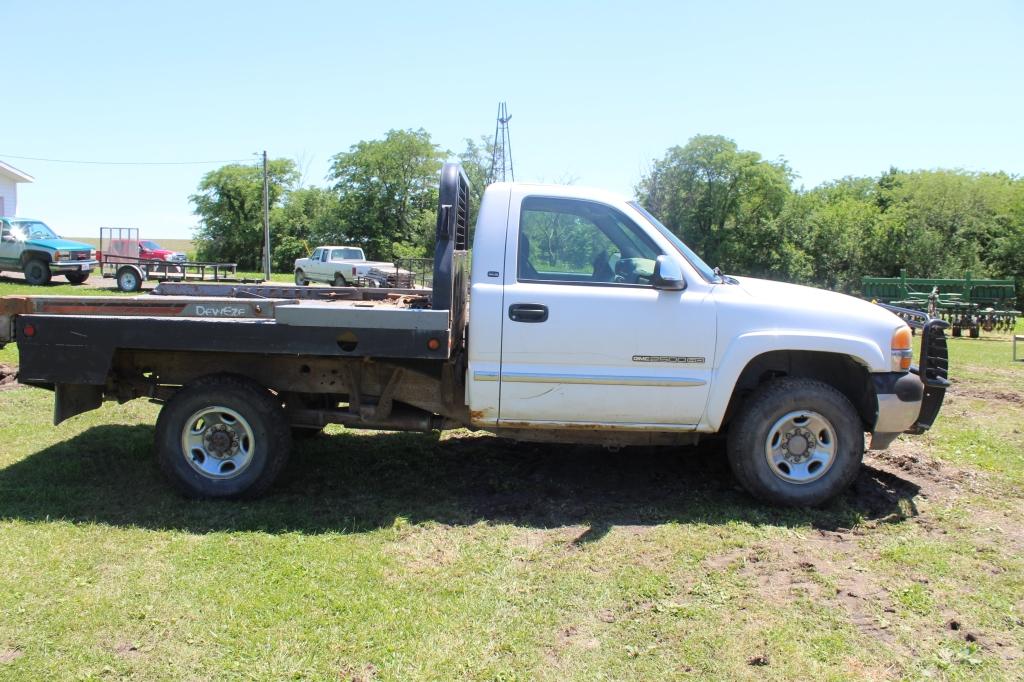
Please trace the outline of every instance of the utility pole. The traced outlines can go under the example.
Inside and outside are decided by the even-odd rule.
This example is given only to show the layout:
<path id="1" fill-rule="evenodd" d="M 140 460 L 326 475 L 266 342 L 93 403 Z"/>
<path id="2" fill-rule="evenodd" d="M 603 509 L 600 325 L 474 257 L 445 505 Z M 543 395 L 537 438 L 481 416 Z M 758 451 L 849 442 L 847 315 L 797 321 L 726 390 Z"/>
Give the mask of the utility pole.
<path id="1" fill-rule="evenodd" d="M 491 165 L 488 182 L 503 182 L 508 179 L 515 180 L 512 159 L 509 128 L 508 124 L 511 117 L 508 113 L 506 103 L 499 102 L 495 133 L 493 144 Z"/>
<path id="2" fill-rule="evenodd" d="M 269 217 L 269 186 L 267 152 L 264 149 L 262 156 L 263 180 L 263 217 L 264 247 L 263 259 L 264 279 L 269 281 L 271 277 L 271 251 Z"/>

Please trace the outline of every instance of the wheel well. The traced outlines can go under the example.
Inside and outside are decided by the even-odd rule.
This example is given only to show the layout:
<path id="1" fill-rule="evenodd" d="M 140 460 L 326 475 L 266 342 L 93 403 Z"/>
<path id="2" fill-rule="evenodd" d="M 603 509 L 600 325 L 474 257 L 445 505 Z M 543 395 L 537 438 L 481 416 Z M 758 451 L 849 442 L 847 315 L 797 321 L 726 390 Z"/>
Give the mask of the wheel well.
<path id="1" fill-rule="evenodd" d="M 834 387 L 849 399 L 861 418 L 866 431 L 875 423 L 877 408 L 876 398 L 869 370 L 849 356 L 826 352 L 786 350 L 767 352 L 750 360 L 738 378 L 723 420 L 723 426 L 728 423 L 754 389 L 765 382 L 784 376 L 815 379 Z"/>
<path id="2" fill-rule="evenodd" d="M 30 260 L 37 259 L 41 260 L 46 263 L 50 263 L 52 259 L 49 253 L 41 251 L 24 251 L 21 256 L 21 261 L 22 267 L 30 261 Z"/>

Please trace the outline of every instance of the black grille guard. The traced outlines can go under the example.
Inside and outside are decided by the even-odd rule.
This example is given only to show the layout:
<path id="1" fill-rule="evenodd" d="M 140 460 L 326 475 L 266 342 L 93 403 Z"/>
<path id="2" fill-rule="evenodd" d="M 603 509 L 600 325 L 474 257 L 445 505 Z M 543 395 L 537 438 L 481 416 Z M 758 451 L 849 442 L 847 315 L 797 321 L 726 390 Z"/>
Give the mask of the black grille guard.
<path id="1" fill-rule="evenodd" d="M 913 434 L 921 434 L 931 428 L 943 404 L 945 393 L 950 384 L 948 377 L 949 364 L 948 357 L 947 340 L 944 332 L 950 325 L 942 319 L 932 317 L 921 311 L 878 303 L 882 307 L 897 315 L 913 328 L 921 331 L 922 340 L 919 364 L 911 367 L 910 371 L 918 376 L 924 385 L 924 395 L 917 421 L 905 432 Z"/>

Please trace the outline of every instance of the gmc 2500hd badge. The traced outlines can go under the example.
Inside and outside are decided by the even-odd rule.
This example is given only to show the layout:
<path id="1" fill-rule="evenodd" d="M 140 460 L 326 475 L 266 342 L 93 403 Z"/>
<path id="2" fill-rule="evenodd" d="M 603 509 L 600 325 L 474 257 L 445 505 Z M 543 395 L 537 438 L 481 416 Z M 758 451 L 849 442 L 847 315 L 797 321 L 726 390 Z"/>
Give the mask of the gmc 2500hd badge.
<path id="1" fill-rule="evenodd" d="M 635 362 L 681 363 L 688 364 L 704 364 L 707 360 L 703 357 L 667 356 L 637 355 L 633 355 L 631 359 Z"/>

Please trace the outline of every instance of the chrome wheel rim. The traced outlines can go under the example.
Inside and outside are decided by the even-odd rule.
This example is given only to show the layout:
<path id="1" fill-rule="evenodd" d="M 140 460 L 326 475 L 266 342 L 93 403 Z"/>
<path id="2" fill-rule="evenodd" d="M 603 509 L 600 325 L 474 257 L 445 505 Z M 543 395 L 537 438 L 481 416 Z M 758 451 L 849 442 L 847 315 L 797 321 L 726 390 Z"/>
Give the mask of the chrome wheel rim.
<path id="1" fill-rule="evenodd" d="M 251 463 L 256 444 L 251 426 L 239 412 L 220 406 L 210 406 L 195 412 L 185 423 L 181 437 L 182 453 L 185 459 L 196 472 L 209 479 L 220 480 L 231 478 L 240 475 Z"/>
<path id="2" fill-rule="evenodd" d="M 807 484 L 818 480 L 828 472 L 834 462 L 837 447 L 836 430 L 829 420 L 819 413 L 807 410 L 789 412 L 777 420 L 769 430 L 764 446 L 765 456 L 770 469 L 779 479 L 796 484 Z"/>

